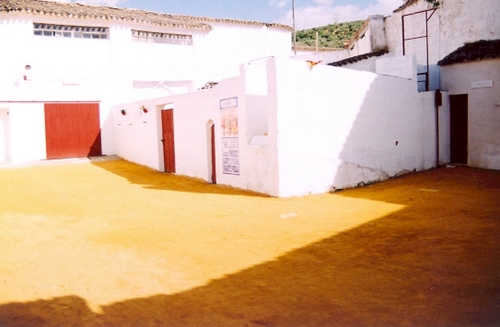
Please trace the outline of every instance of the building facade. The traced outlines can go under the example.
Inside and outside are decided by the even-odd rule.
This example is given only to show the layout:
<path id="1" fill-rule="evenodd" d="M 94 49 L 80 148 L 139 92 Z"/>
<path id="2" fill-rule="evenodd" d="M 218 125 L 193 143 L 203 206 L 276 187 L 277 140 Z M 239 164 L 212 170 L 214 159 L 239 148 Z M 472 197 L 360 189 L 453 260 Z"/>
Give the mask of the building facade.
<path id="1" fill-rule="evenodd" d="M 246 21 L 183 16 L 155 13 L 139 10 L 35 0 L 7 0 L 0 3 L 0 40 L 2 47 L 0 66 L 0 112 L 2 119 L 0 162 L 10 161 L 14 162 L 76 156 L 115 153 L 110 112 L 112 105 L 126 101 L 190 92 L 204 86 L 208 82 L 215 82 L 228 77 L 238 75 L 240 63 L 268 56 L 287 56 L 291 54 L 291 29 L 283 25 Z M 63 135 L 79 129 L 84 133 L 65 143 Z M 50 138 L 61 141 L 53 143 Z"/>

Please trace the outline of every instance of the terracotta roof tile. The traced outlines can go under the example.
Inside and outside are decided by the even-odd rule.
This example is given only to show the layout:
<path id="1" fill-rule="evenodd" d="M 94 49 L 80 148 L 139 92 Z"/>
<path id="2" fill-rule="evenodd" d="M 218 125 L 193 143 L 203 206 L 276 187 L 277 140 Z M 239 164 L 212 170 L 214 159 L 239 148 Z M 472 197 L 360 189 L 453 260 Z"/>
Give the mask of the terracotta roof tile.
<path id="1" fill-rule="evenodd" d="M 438 65 L 442 66 L 449 65 L 457 63 L 469 62 L 490 59 L 496 58 L 500 58 L 500 39 L 498 40 L 482 40 L 470 43 L 467 43 L 461 47 L 446 56 L 440 61 L 439 60 Z"/>
<path id="2" fill-rule="evenodd" d="M 413 5 L 417 4 L 420 0 L 406 0 L 404 4 L 398 8 L 393 11 L 395 13 L 403 10 Z M 426 0 L 428 5 L 434 8 L 438 8 L 439 6 L 439 1 L 435 0 Z"/>
<path id="3" fill-rule="evenodd" d="M 397 12 L 402 10 L 414 4 L 418 3 L 419 0 L 406 0 L 404 4 L 398 8 L 393 11 L 393 12 Z"/>
<path id="4" fill-rule="evenodd" d="M 163 26 L 203 30 L 211 30 L 212 28 L 209 23 L 229 23 L 245 25 L 255 25 L 279 28 L 291 30 L 291 27 L 279 24 L 229 19 L 222 19 L 181 15 L 176 15 L 161 13 L 157 13 L 143 10 L 92 5 L 76 3 L 69 3 L 39 0 L 0 0 L 0 13 L 20 13 L 38 16 L 51 16 L 84 19 L 95 19 L 110 20 L 130 22 Z"/>

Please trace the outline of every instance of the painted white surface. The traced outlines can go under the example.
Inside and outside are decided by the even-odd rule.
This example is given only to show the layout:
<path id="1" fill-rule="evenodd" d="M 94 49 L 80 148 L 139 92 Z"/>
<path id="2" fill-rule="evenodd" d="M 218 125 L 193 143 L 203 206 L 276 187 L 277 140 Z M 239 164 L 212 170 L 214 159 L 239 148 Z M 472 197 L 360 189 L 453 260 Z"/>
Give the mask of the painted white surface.
<path id="1" fill-rule="evenodd" d="M 323 64 L 327 64 L 345 59 L 349 57 L 349 53 L 348 50 L 342 49 L 337 49 L 329 51 L 319 51 L 317 52 L 313 49 L 308 51 L 302 50 L 297 51 L 297 56 L 289 56 L 293 59 L 307 61 L 307 60 L 316 61 L 322 61 Z"/>
<path id="2" fill-rule="evenodd" d="M 459 94 L 467 94 L 468 96 L 468 165 L 475 167 L 490 169 L 500 169 L 500 63 L 500 59 L 492 59 L 475 62 L 456 64 L 442 67 L 442 88 L 448 91 L 450 95 Z M 473 82 L 481 80 L 489 80 L 493 81 L 493 87 L 475 88 L 471 87 Z"/>
<path id="3" fill-rule="evenodd" d="M 354 186 L 361 182 L 367 183 L 410 171 L 427 169 L 433 167 L 435 160 L 435 148 L 434 93 L 416 93 L 415 81 L 326 66 L 315 66 L 312 70 L 300 62 L 277 60 L 278 128 L 279 175 L 280 195 L 286 197 L 327 192 L 333 187 L 338 189 Z"/>
<path id="4" fill-rule="evenodd" d="M 46 159 L 45 129 L 44 116 L 44 108 L 43 104 L 35 103 L 0 103 L 0 107 L 4 108 L 8 108 L 10 128 L 10 158 L 12 162 L 34 161 L 34 160 Z"/>
<path id="5" fill-rule="evenodd" d="M 265 94 L 259 97 L 264 97 L 264 101 L 255 99 L 259 92 L 267 92 L 267 88 L 263 88 L 261 83 L 266 84 L 267 74 L 262 75 L 257 67 L 249 79 L 255 82 L 249 89 L 250 94 L 245 94 L 245 89 L 249 83 L 245 79 L 245 69 L 254 70 L 254 65 L 244 65 L 241 76 L 225 79 L 213 89 L 195 91 L 191 93 L 119 105 L 113 108 L 116 136 L 116 154 L 125 159 L 162 171 L 164 170 L 163 149 L 161 142 L 161 110 L 165 107 L 174 109 L 174 121 L 176 173 L 209 181 L 211 177 L 210 142 L 208 128 L 212 122 L 215 127 L 216 167 L 217 183 L 270 194 L 277 194 L 277 181 L 276 165 L 269 159 L 273 157 L 269 146 L 263 144 L 251 145 L 251 140 L 255 132 L 264 134 L 267 129 L 266 119 L 255 121 L 256 117 L 252 110 L 266 116 L 269 110 Z M 222 137 L 220 100 L 237 96 L 238 102 L 237 108 L 240 170 L 240 175 L 223 174 L 222 166 Z M 144 105 L 149 109 L 147 126 L 141 122 L 144 116 L 137 113 L 140 105 Z M 120 109 L 126 109 L 126 116 L 120 114 Z"/>
<path id="6" fill-rule="evenodd" d="M 117 154 L 123 158 L 163 171 L 159 116 L 161 108 L 167 103 L 174 108 L 176 164 L 178 174 L 210 180 L 207 127 L 211 122 L 215 122 L 217 159 L 217 183 L 284 197 L 298 196 L 328 192 L 333 188 L 339 189 L 379 180 L 415 170 L 419 171 L 433 167 L 436 161 L 436 148 L 434 92 L 420 93 L 416 92 L 416 81 L 321 65 L 311 67 L 303 61 L 280 58 L 269 58 L 264 63 L 243 65 L 240 76 L 225 80 L 213 89 L 145 101 L 147 108 L 157 108 L 146 128 L 140 125 L 141 115 L 131 113 L 137 111 L 141 103 L 135 102 L 113 108 L 117 136 Z M 220 99 L 238 97 L 238 124 L 240 175 L 227 175 L 222 173 Z M 127 116 L 117 116 L 122 108 L 127 110 Z M 440 143 L 445 145 L 447 136 L 443 134 Z M 446 117 L 446 107 L 439 114 Z M 443 151 L 442 158 L 448 155 Z"/>
<path id="7" fill-rule="evenodd" d="M 0 102 L 7 102 L 6 109 L 14 108 L 16 103 L 37 102 L 100 101 L 100 112 L 102 147 L 103 154 L 110 155 L 117 153 L 116 145 L 121 146 L 120 140 L 116 140 L 113 120 L 117 116 L 111 114 L 111 108 L 118 103 L 134 102 L 190 92 L 199 88 L 209 81 L 216 81 L 238 75 L 241 64 L 255 59 L 277 55 L 289 56 L 291 52 L 290 30 L 251 24 L 211 23 L 213 30 L 209 32 L 120 22 L 108 20 L 74 19 L 46 16 L 33 16 L 16 13 L 7 14 L 1 13 L 0 18 L 0 38 L 2 45 L 0 67 Z M 62 38 L 38 36 L 33 35 L 33 22 L 53 24 L 109 27 L 109 40 Z M 193 38 L 193 45 L 152 44 L 132 41 L 131 29 L 168 33 L 191 34 Z M 12 160 L 33 159 L 46 159 L 40 145 L 17 149 L 20 143 L 12 142 Z M 16 120 L 11 120 L 12 135 L 19 135 L 27 132 L 26 128 Z M 148 122 L 134 125 L 139 133 L 152 133 L 146 126 Z M 158 153 L 147 165 L 158 165 Z M 43 124 L 43 115 L 37 115 L 29 119 L 42 119 L 35 124 Z M 132 141 L 130 147 L 144 147 Z M 25 65 L 31 65 L 31 70 L 25 70 Z M 134 151 L 121 148 L 120 152 Z M 32 154 L 23 153 L 32 149 Z"/>
<path id="8" fill-rule="evenodd" d="M 384 26 L 384 17 L 381 15 L 373 15 L 368 18 L 366 22 L 357 33 L 354 40 L 348 49 L 348 57 L 351 57 L 377 51 L 386 50 L 387 48 L 387 40 L 385 31 Z"/>
<path id="9" fill-rule="evenodd" d="M 428 13 L 428 45 L 430 81 L 430 90 L 439 89 L 440 83 L 440 72 L 437 62 L 467 42 L 474 42 L 482 39 L 491 40 L 500 38 L 500 30 L 499 26 L 500 8 L 498 0 L 440 0 L 440 5 L 434 14 Z M 386 18 L 385 25 L 389 51 L 398 56 L 403 54 L 402 27 L 402 16 L 433 8 L 427 1 L 420 0 L 417 4 L 408 7 Z M 406 38 L 425 36 L 425 13 L 405 17 L 405 34 Z M 406 54 L 412 54 L 416 56 L 419 67 L 419 72 L 425 71 L 427 49 L 424 38 L 406 42 Z M 422 89 L 423 85 L 418 86 Z"/>
<path id="10" fill-rule="evenodd" d="M 387 37 L 385 31 L 385 20 L 384 16 L 380 15 L 373 15 L 369 17 L 370 43 L 371 43 L 370 50 L 373 51 L 379 51 L 387 49 Z"/>
<path id="11" fill-rule="evenodd" d="M 10 114 L 8 109 L 4 109 L 0 108 L 0 162 L 7 162 L 11 161 L 11 144 L 10 123 Z"/>
<path id="12" fill-rule="evenodd" d="M 255 60 L 272 56 L 289 56 L 292 54 L 291 37 L 291 32 L 286 30 L 270 28 L 263 26 L 241 25 L 223 24 L 217 23 L 210 25 L 214 28 L 205 38 L 201 37 L 194 40 L 196 45 L 196 68 L 197 72 L 196 81 L 196 88 L 201 87 L 205 83 L 209 81 L 219 81 L 225 78 L 239 75 L 239 71 L 240 65 Z"/>
<path id="13" fill-rule="evenodd" d="M 384 58 L 393 57 L 393 55 L 389 53 L 380 56 L 376 56 L 365 59 L 363 59 L 353 63 L 348 63 L 340 67 L 350 69 L 354 70 L 372 72 L 376 73 L 376 62 L 381 59 Z"/>
<path id="14" fill-rule="evenodd" d="M 406 56 L 388 57 L 380 58 L 375 61 L 375 72 L 380 75 L 390 76 L 403 78 L 408 79 L 417 79 L 417 69 L 416 60 L 415 56 L 411 55 Z"/>

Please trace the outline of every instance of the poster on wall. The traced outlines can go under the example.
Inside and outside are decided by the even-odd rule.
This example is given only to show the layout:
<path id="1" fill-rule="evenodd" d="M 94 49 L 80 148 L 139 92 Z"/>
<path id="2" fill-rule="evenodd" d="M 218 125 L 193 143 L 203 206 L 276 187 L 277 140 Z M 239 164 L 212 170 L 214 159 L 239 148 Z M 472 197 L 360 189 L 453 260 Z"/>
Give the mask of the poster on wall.
<path id="1" fill-rule="evenodd" d="M 222 149 L 223 171 L 224 174 L 236 175 L 240 175 L 239 158 L 239 149 L 238 126 L 238 117 L 237 113 L 238 101 L 238 97 L 236 97 L 221 99 L 220 102 L 222 135 Z"/>

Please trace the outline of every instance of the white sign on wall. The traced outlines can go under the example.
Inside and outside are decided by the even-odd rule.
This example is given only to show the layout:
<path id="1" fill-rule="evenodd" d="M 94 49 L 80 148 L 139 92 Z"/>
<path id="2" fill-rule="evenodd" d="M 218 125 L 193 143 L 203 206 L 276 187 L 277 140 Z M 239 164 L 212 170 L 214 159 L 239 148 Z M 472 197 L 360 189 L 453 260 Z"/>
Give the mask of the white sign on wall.
<path id="1" fill-rule="evenodd" d="M 471 82 L 471 88 L 473 89 L 482 88 L 486 88 L 493 87 L 493 80 L 481 80 L 479 81 L 475 81 Z"/>
<path id="2" fill-rule="evenodd" d="M 238 102 L 238 97 L 233 97 L 220 100 L 222 136 L 222 149 L 223 171 L 224 174 L 236 175 L 240 175 L 239 158 L 239 148 L 238 125 L 238 114 L 237 110 Z"/>

